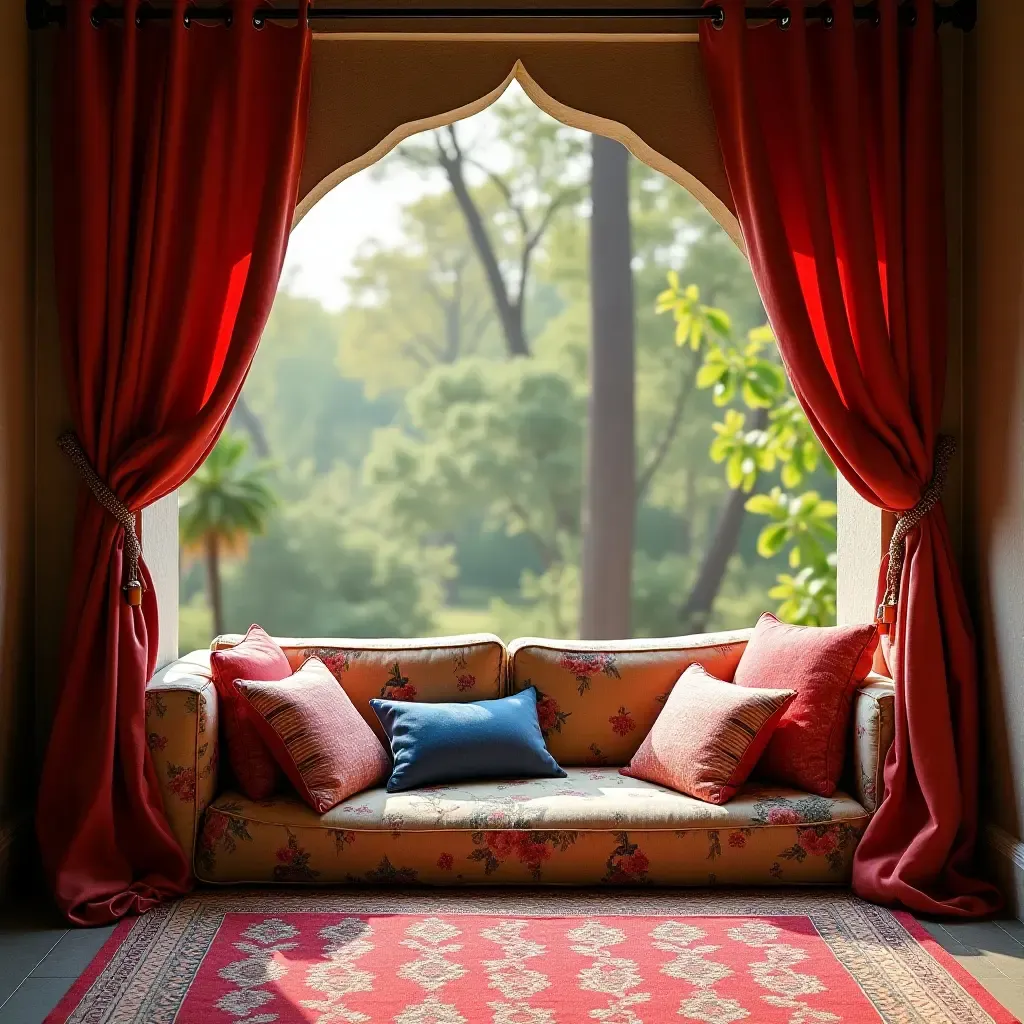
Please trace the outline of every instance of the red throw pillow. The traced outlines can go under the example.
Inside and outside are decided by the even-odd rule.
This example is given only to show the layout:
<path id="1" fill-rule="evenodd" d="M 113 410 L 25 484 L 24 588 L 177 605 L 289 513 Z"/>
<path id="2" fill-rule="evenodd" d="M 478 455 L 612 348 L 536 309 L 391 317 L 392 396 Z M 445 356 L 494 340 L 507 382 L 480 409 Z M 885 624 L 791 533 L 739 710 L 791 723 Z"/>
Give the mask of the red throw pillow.
<path id="1" fill-rule="evenodd" d="M 281 776 L 274 758 L 253 721 L 253 715 L 246 702 L 240 699 L 234 686 L 235 679 L 277 681 L 290 677 L 292 670 L 284 651 L 260 626 L 253 624 L 242 641 L 233 648 L 212 652 L 210 657 L 213 679 L 221 704 L 221 717 L 229 764 L 243 793 L 253 800 L 267 799 L 275 790 Z"/>
<path id="2" fill-rule="evenodd" d="M 390 775 L 390 758 L 373 731 L 356 709 L 345 691 L 327 667 L 318 658 L 309 658 L 290 678 L 278 683 L 237 680 L 235 686 L 241 698 L 248 703 L 263 738 L 302 798 L 318 813 L 323 813 L 349 796 L 383 781 Z"/>
<path id="3" fill-rule="evenodd" d="M 836 789 L 844 764 L 852 696 L 870 671 L 879 636 L 874 624 L 830 627 L 793 626 L 780 622 L 773 614 L 762 614 L 735 671 L 734 682 L 738 687 L 758 689 L 788 687 L 798 694 L 783 716 L 759 765 L 759 773 L 821 796 L 831 796 Z"/>
<path id="4" fill-rule="evenodd" d="M 628 766 L 620 769 L 620 774 L 660 784 L 712 804 L 721 804 L 732 798 L 753 769 L 769 741 L 778 722 L 796 695 L 793 690 L 744 690 L 710 675 L 698 664 L 692 664 L 685 670 L 671 691 L 665 705 Z"/>

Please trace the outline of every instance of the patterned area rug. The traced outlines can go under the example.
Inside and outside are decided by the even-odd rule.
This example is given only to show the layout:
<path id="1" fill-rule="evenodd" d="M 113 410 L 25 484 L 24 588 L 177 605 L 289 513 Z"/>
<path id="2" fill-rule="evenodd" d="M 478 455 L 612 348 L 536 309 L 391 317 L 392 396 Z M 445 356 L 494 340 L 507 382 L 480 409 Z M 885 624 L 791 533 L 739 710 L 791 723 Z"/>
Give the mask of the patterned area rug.
<path id="1" fill-rule="evenodd" d="M 122 925 L 48 1021 L 204 1024 L 289 1024 L 293 1022 L 397 1024 L 651 1024 L 680 1020 L 710 1024 L 808 1024 L 877 1022 L 967 1024 L 1015 1022 L 911 917 L 863 903 L 845 892 L 646 892 L 494 890 L 412 892 L 338 889 L 330 892 L 205 891 Z"/>

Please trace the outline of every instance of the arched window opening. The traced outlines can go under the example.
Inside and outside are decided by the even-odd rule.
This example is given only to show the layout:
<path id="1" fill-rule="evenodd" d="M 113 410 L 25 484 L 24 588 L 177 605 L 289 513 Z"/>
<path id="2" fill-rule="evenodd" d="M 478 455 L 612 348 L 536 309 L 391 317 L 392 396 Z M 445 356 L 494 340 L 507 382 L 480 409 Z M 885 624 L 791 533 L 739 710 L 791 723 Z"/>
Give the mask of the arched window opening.
<path id="1" fill-rule="evenodd" d="M 750 625 L 767 608 L 792 621 L 825 624 L 835 621 L 835 476 L 790 390 L 746 260 L 728 233 L 686 188 L 629 154 L 621 144 L 553 119 L 514 82 L 485 110 L 405 139 L 371 167 L 342 180 L 312 207 L 294 229 L 277 300 L 228 432 L 182 495 L 181 650 L 206 646 L 216 631 L 242 631 L 254 620 L 280 636 L 410 636 L 487 631 L 503 636 L 663 636 Z"/>

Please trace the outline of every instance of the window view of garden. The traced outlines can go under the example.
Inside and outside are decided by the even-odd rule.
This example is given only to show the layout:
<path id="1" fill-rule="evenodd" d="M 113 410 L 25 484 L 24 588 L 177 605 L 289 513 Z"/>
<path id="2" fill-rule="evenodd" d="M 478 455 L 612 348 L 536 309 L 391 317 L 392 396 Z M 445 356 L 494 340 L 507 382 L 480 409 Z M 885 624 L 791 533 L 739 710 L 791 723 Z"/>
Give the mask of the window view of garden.
<path id="1" fill-rule="evenodd" d="M 621 145 L 563 125 L 541 111 L 514 84 L 491 108 L 462 122 L 407 139 L 377 164 L 337 185 L 295 228 L 275 305 L 243 391 L 220 443 L 179 495 L 181 550 L 180 649 L 204 647 L 218 631 L 243 631 L 255 621 L 277 635 L 395 637 L 490 631 L 502 636 L 664 636 L 751 625 L 766 608 L 795 623 L 828 624 L 835 619 L 835 473 L 792 394 L 745 258 L 723 229 L 682 186 L 628 156 Z"/>

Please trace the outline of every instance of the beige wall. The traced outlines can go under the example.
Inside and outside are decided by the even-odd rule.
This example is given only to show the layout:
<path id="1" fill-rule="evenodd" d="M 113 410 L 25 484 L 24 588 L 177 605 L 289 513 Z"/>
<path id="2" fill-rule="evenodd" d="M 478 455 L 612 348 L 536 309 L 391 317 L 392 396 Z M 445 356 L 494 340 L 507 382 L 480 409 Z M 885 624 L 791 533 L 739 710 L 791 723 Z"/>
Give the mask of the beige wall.
<path id="1" fill-rule="evenodd" d="M 375 162 L 406 136 L 472 114 L 494 101 L 514 75 L 538 106 L 566 123 L 617 138 L 639 158 L 687 187 L 737 240 L 739 236 L 696 39 L 677 35 L 636 40 L 607 34 L 557 41 L 533 36 L 372 40 L 328 35 L 314 38 L 310 108 L 300 192 L 300 214 L 344 177 Z"/>
<path id="2" fill-rule="evenodd" d="M 30 679 L 33 524 L 33 403 L 31 225 L 33 207 L 29 44 L 22 5 L 8 3 L 0 11 L 0 882 L 3 886 L 11 843 L 26 832 L 33 789 L 30 764 L 32 700 Z"/>
<path id="3" fill-rule="evenodd" d="M 983 811 L 994 827 L 987 836 L 1001 856 L 1004 880 L 1020 879 L 1024 860 L 1019 842 L 1024 835 L 1024 136 L 1024 73 L 1020 64 L 1024 42 L 1024 5 L 1017 0 L 984 0 L 977 29 L 968 39 L 966 68 L 965 315 L 964 403 L 965 415 L 965 571 L 979 638 L 983 702 Z"/>
<path id="4" fill-rule="evenodd" d="M 35 636 L 34 673 L 35 711 L 35 758 L 40 763 L 49 734 L 52 704 L 56 693 L 59 661 L 59 639 L 64 617 L 67 582 L 69 578 L 75 505 L 78 482 L 74 469 L 57 448 L 54 440 L 70 425 L 60 354 L 53 267 L 51 182 L 50 175 L 50 83 L 54 32 L 42 32 L 34 34 L 35 108 L 39 113 L 34 122 L 35 167 L 35 369 L 36 385 L 34 420 L 36 441 L 34 514 L 36 535 L 47 540 L 37 546 L 34 563 L 35 594 L 34 613 Z"/>

